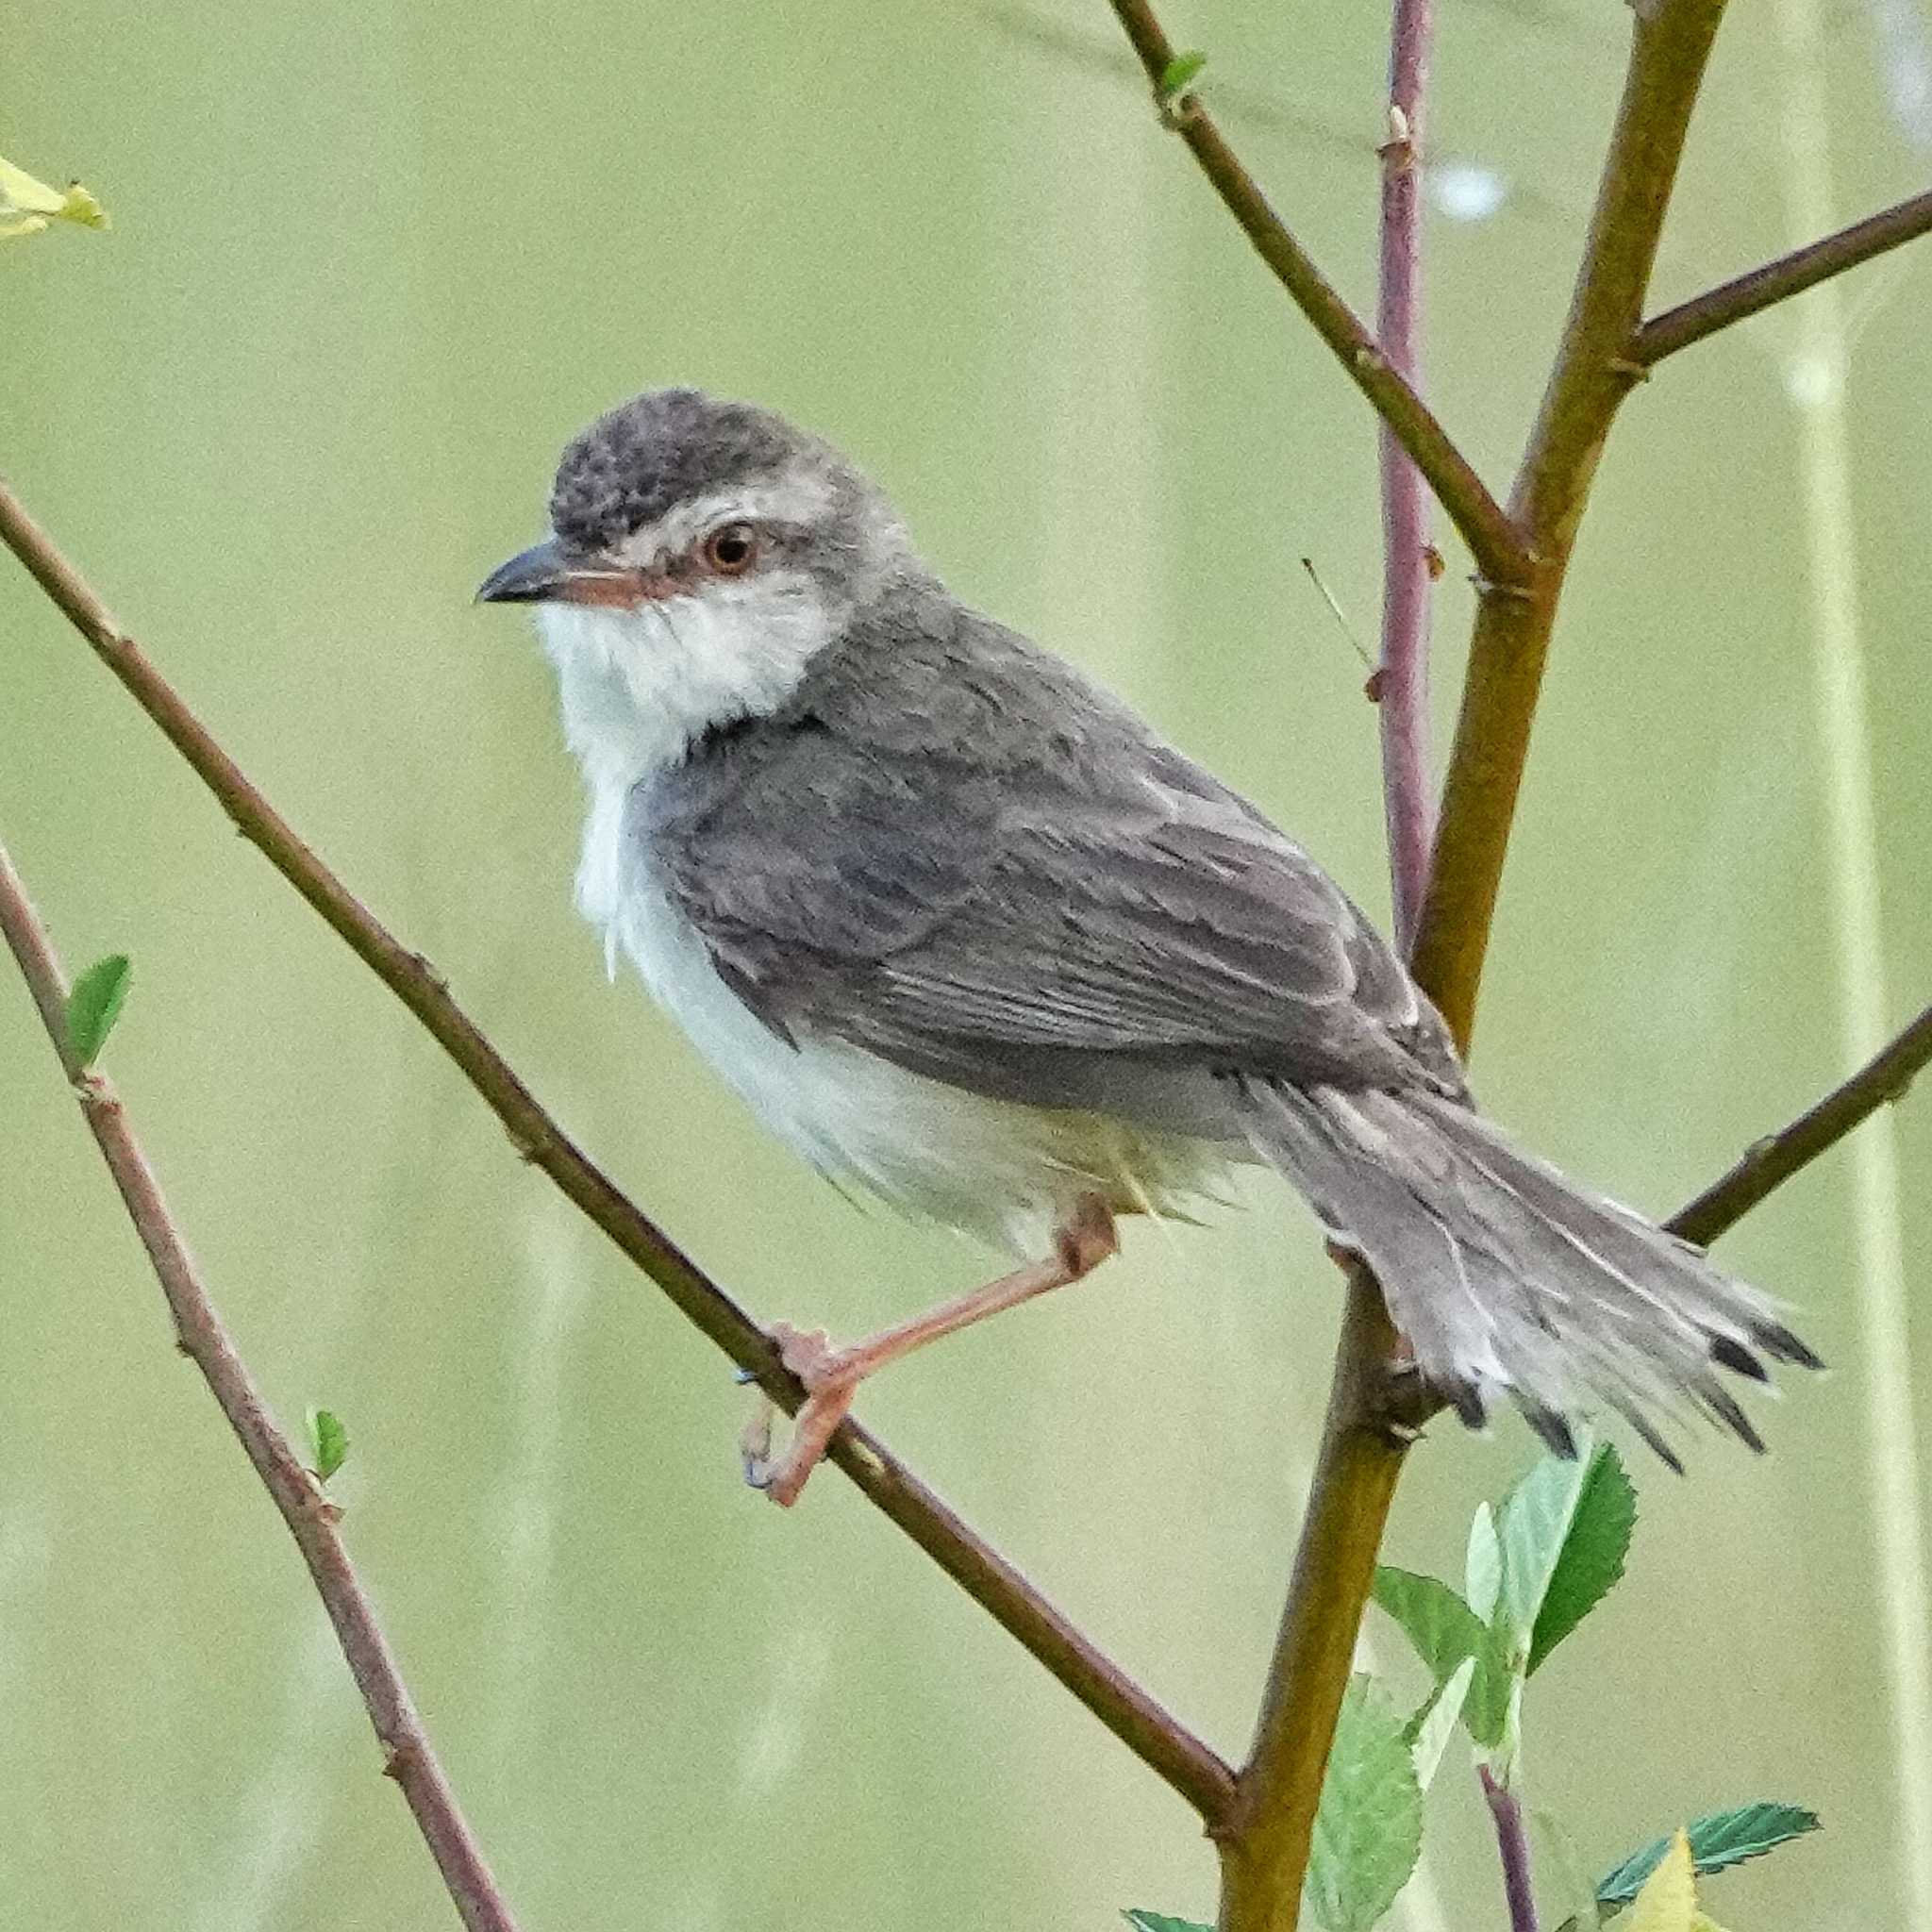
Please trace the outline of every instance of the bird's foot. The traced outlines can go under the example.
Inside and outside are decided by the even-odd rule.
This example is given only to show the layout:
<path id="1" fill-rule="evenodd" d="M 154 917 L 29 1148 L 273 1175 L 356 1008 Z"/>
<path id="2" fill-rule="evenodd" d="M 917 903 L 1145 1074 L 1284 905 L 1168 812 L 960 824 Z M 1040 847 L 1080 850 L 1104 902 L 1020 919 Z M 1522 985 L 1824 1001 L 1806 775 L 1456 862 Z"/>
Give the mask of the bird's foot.
<path id="1" fill-rule="evenodd" d="M 773 1460 L 772 1441 L 775 1405 L 761 1393 L 757 1410 L 741 1436 L 740 1444 L 746 1482 L 784 1507 L 794 1504 L 848 1411 L 867 1366 L 860 1351 L 836 1349 L 824 1330 L 802 1331 L 783 1322 L 773 1324 L 769 1332 L 784 1364 L 807 1389 L 808 1398 L 796 1414 L 790 1443 L 782 1456 Z"/>

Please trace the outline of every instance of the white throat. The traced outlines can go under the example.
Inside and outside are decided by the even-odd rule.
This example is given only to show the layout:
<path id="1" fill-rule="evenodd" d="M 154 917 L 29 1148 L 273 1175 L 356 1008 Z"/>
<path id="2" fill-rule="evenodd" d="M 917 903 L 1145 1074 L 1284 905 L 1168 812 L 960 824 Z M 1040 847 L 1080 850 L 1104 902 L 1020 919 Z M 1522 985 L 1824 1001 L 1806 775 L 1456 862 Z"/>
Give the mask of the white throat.
<path id="1" fill-rule="evenodd" d="M 834 621 L 807 587 L 713 583 L 703 594 L 671 599 L 632 611 L 604 606 L 547 603 L 537 609 L 545 648 L 557 671 L 566 740 L 583 770 L 590 798 L 575 893 L 580 910 L 606 933 L 608 963 L 614 967 L 625 882 L 623 827 L 626 798 L 637 784 L 681 760 L 692 741 L 719 725 L 769 713 L 789 698 L 814 657 L 834 636 Z"/>

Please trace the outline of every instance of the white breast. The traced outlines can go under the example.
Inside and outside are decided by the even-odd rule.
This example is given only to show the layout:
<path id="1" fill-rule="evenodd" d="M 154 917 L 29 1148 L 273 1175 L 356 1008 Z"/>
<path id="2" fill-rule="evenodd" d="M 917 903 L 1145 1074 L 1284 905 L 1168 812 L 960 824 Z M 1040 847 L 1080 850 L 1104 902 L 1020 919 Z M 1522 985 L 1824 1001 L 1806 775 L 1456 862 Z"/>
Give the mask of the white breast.
<path id="1" fill-rule="evenodd" d="M 791 689 L 803 668 L 802 640 L 767 639 L 752 648 L 741 634 L 704 637 L 703 662 L 636 633 L 638 620 L 622 614 L 555 605 L 542 610 L 546 641 L 558 669 L 567 735 L 583 764 L 591 794 L 576 890 L 580 910 L 605 933 L 608 966 L 627 954 L 659 1004 L 675 1016 L 702 1054 L 773 1130 L 833 1180 L 856 1182 L 908 1213 L 981 1235 L 1030 1257 L 1043 1253 L 1051 1229 L 1082 1192 L 1100 1191 L 1117 1209 L 1168 1209 L 1222 1185 L 1227 1150 L 1090 1112 L 1035 1108 L 987 1098 L 909 1072 L 841 1041 L 800 1035 L 793 1044 L 764 1026 L 719 975 L 700 935 L 664 895 L 625 820 L 634 785 L 685 752 L 691 739 L 715 721 L 743 714 L 750 685 L 767 708 Z"/>

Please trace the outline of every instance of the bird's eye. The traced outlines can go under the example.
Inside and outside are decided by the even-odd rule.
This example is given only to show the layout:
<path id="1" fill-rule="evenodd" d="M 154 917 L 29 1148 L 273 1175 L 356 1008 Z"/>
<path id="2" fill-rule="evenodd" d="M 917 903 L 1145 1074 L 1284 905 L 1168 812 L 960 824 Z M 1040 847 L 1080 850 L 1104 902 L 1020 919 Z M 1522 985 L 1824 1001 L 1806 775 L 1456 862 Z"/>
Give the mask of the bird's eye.
<path id="1" fill-rule="evenodd" d="M 704 552 L 707 562 L 718 573 L 728 575 L 739 575 L 748 569 L 755 559 L 758 546 L 757 533 L 749 523 L 737 522 L 725 525 L 715 530 L 705 540 Z"/>

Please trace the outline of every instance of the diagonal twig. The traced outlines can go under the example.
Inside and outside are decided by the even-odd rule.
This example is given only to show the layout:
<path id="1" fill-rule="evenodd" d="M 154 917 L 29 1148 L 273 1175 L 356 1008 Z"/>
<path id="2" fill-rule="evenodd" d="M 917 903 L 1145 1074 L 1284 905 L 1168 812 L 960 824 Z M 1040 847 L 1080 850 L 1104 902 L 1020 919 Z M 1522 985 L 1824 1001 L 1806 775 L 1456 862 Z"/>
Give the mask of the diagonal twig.
<path id="1" fill-rule="evenodd" d="M 1932 191 L 1924 192 L 1710 290 L 1643 323 L 1631 348 L 1636 360 L 1648 366 L 1910 241 L 1932 232 Z"/>
<path id="2" fill-rule="evenodd" d="M 163 1200 L 157 1181 L 110 1082 L 82 1066 L 70 1042 L 66 1018 L 67 983 L 52 943 L 4 846 L 0 844 L 0 933 L 20 967 L 51 1043 L 162 1287 L 181 1351 L 194 1362 L 280 1513 L 315 1584 L 386 1757 L 385 1769 L 401 1790 L 465 1926 L 472 1932 L 515 1932 L 516 1924 L 455 1796 L 334 1523 L 336 1511 L 276 1424 L 220 1317 Z"/>
<path id="3" fill-rule="evenodd" d="M 658 1287 L 685 1317 L 791 1413 L 805 1394 L 754 1319 L 701 1270 L 578 1148 L 454 999 L 434 966 L 397 940 L 305 843 L 215 740 L 5 483 L 0 481 L 0 541 L 4 541 L 206 784 L 240 830 L 420 1021 L 499 1119 L 523 1157 L 540 1169 Z M 1218 1756 L 1112 1661 L 1023 1574 L 862 1427 L 848 1420 L 835 1436 L 828 1460 L 1211 1825 L 1232 1796 L 1233 1774 Z"/>
<path id="4" fill-rule="evenodd" d="M 1664 1224 L 1685 1239 L 1706 1246 L 1802 1169 L 1837 1143 L 1880 1107 L 1901 1099 L 1913 1079 L 1932 1059 L 1932 1006 L 1928 1006 L 1874 1058 L 1794 1121 L 1756 1141 L 1724 1174 L 1690 1201 Z"/>
<path id="5" fill-rule="evenodd" d="M 1190 92 L 1169 101 L 1165 82 L 1176 54 L 1148 0 L 1108 0 L 1155 90 L 1165 121 L 1175 129 L 1257 251 L 1423 473 L 1466 542 L 1484 581 L 1519 584 L 1534 561 L 1527 541 L 1426 405 L 1314 263 L 1227 143 L 1206 108 Z"/>

